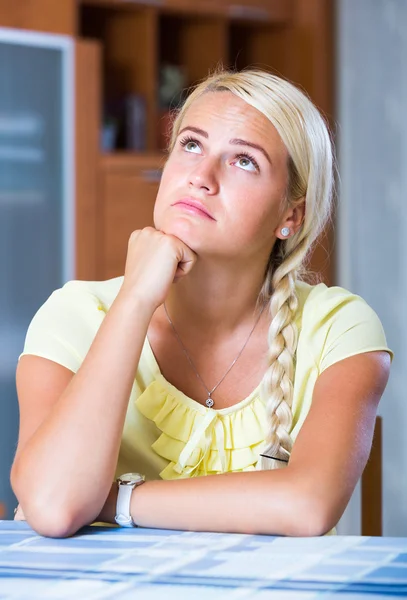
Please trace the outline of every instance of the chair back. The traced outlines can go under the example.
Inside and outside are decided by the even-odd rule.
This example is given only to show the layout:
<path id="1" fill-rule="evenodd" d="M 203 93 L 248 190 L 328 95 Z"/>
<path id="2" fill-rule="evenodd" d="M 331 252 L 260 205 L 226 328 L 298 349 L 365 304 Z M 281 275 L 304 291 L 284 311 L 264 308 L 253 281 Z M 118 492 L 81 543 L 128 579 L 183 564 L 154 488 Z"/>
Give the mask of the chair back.
<path id="1" fill-rule="evenodd" d="M 371 536 L 382 536 L 382 418 L 377 416 L 376 420 L 372 448 L 368 461 L 361 478 L 361 525 L 362 535 Z"/>

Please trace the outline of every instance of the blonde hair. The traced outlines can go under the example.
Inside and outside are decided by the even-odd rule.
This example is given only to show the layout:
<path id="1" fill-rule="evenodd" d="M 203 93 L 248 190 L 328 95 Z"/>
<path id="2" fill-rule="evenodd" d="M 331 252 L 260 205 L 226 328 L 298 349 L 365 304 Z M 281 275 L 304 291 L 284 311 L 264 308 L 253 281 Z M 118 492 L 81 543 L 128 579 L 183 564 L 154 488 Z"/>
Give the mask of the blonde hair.
<path id="1" fill-rule="evenodd" d="M 305 265 L 310 249 L 323 229 L 330 215 L 333 195 L 333 149 L 328 129 L 321 114 L 304 92 L 291 83 L 279 77 L 261 70 L 247 69 L 239 72 L 220 70 L 209 76 L 194 89 L 178 112 L 173 124 L 169 150 L 173 149 L 184 115 L 192 103 L 204 93 L 218 91 L 229 91 L 246 102 L 267 117 L 276 129 L 287 149 L 289 155 L 287 191 L 283 209 L 305 201 L 306 208 L 304 221 L 299 231 L 286 240 L 277 239 L 269 259 L 258 303 L 268 302 L 271 321 L 268 334 L 268 368 L 263 379 L 261 394 L 266 403 L 268 430 L 263 454 L 280 460 L 261 457 L 256 468 L 271 469 L 283 466 L 290 456 L 292 445 L 291 437 L 294 364 L 298 333 L 295 321 L 298 304 L 295 283 L 305 273 Z"/>

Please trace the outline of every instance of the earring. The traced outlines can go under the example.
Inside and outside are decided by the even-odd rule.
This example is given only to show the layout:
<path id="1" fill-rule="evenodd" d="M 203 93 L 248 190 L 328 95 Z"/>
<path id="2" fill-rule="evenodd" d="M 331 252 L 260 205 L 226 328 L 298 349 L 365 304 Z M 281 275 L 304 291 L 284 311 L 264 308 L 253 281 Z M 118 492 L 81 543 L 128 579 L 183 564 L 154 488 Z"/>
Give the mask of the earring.
<path id="1" fill-rule="evenodd" d="M 283 227 L 281 230 L 281 235 L 285 237 L 287 237 L 289 236 L 291 232 L 289 228 L 287 227 Z"/>

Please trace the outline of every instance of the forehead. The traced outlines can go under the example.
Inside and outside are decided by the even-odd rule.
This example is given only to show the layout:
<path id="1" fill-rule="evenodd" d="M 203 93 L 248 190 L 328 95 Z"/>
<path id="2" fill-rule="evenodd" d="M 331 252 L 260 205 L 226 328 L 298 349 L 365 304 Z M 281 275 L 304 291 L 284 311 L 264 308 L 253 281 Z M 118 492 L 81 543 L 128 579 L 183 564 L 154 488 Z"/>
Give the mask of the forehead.
<path id="1" fill-rule="evenodd" d="M 286 156 L 287 152 L 279 134 L 269 119 L 258 110 L 231 92 L 222 91 L 220 92 L 206 92 L 192 103 L 186 112 L 182 120 L 181 127 L 192 126 L 198 127 L 206 131 L 209 135 L 209 139 L 225 135 L 231 138 L 242 138 L 250 142 L 258 143 L 281 152 Z"/>

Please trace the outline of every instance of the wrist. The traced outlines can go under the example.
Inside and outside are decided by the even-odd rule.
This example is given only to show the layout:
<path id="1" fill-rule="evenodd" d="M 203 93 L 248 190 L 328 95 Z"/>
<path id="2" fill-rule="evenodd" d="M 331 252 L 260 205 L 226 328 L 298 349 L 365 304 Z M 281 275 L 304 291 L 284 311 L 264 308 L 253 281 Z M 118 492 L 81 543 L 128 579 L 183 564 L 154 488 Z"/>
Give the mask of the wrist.
<path id="1" fill-rule="evenodd" d="M 139 527 L 146 527 L 146 519 L 145 508 L 149 501 L 145 499 L 148 497 L 151 482 L 146 482 L 142 485 L 141 485 L 134 489 L 131 497 L 130 508 L 130 513 L 133 520 L 135 524 Z"/>
<path id="2" fill-rule="evenodd" d="M 138 294 L 132 294 L 128 291 L 122 288 L 119 292 L 114 303 L 116 305 L 120 305 L 120 311 L 124 311 L 131 316 L 137 317 L 138 322 L 140 318 L 145 318 L 149 323 L 156 309 L 156 308 L 150 300 Z"/>

